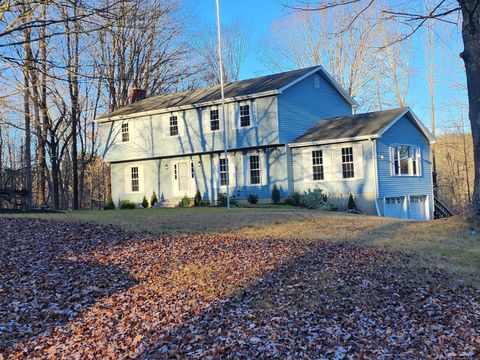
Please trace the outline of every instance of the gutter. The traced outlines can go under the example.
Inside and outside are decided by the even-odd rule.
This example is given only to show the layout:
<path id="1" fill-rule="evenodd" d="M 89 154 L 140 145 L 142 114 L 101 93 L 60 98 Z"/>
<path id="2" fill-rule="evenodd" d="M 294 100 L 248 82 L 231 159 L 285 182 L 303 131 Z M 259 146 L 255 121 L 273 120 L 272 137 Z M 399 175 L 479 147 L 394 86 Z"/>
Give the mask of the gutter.
<path id="1" fill-rule="evenodd" d="M 339 143 L 346 142 L 359 141 L 366 140 L 370 140 L 381 137 L 380 135 L 366 135 L 364 136 L 353 137 L 345 138 L 331 139 L 327 140 L 311 141 L 299 143 L 289 143 L 288 145 L 293 148 L 298 147 L 303 147 L 315 145 L 323 145 Z"/>
<path id="2" fill-rule="evenodd" d="M 377 156 L 377 152 L 376 139 L 371 137 L 370 142 L 371 140 L 372 155 L 374 170 L 374 180 L 375 200 L 375 206 L 377 214 L 377 216 L 380 216 L 380 210 L 378 202 L 379 195 L 378 182 L 378 171 L 377 160 L 378 162 Z"/>

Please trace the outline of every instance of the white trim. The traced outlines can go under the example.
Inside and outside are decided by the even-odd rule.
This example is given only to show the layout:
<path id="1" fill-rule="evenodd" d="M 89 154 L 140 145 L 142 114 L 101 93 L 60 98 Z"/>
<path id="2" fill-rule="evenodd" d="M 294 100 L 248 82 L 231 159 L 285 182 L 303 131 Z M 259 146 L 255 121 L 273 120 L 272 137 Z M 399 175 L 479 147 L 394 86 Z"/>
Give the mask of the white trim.
<path id="1" fill-rule="evenodd" d="M 389 145 L 390 165 L 390 176 L 395 177 L 422 177 L 422 164 L 421 147 L 417 145 L 404 143 L 393 143 Z M 399 172 L 401 171 L 400 162 L 400 153 L 398 149 L 399 146 L 413 147 L 416 151 L 415 150 L 416 162 L 416 174 L 395 174 L 395 156 L 397 156 L 399 161 L 398 166 Z M 397 147 L 397 155 L 391 150 L 395 147 Z M 412 172 L 413 170 L 413 163 L 412 165 Z"/>
<path id="2" fill-rule="evenodd" d="M 214 105 L 222 105 L 221 99 L 217 100 L 174 107 L 165 108 L 146 111 L 133 113 L 124 115 L 118 115 L 110 117 L 100 117 L 93 120 L 96 123 L 101 123 L 115 121 L 119 120 L 136 118 L 150 115 L 167 113 L 180 111 L 192 109 L 201 108 Z M 228 98 L 225 99 L 225 103 L 234 103 L 240 101 L 254 99 L 269 96 L 276 95 L 280 93 L 277 89 L 263 92 Z"/>
<path id="3" fill-rule="evenodd" d="M 408 114 L 410 115 L 414 122 L 424 135 L 427 139 L 432 144 L 436 143 L 435 137 L 433 135 L 425 126 L 421 121 L 413 112 L 408 106 L 405 110 L 392 121 L 382 129 L 380 131 L 378 135 L 380 137 L 405 115 Z"/>
<path id="4" fill-rule="evenodd" d="M 144 193 L 144 180 L 143 165 L 142 165 L 135 163 L 124 166 L 124 175 L 125 181 L 124 179 L 125 194 L 139 194 Z M 132 191 L 132 184 L 131 169 L 136 167 L 138 170 L 138 184 L 139 190 L 137 191 Z"/>
<path id="5" fill-rule="evenodd" d="M 294 80 L 288 84 L 279 89 L 280 94 L 287 89 L 292 86 L 315 73 L 321 71 L 322 73 L 331 84 L 345 99 L 353 107 L 357 107 L 358 104 L 347 92 L 324 68 L 319 65 L 307 73 Z"/>
<path id="6" fill-rule="evenodd" d="M 239 130 L 254 128 L 256 126 L 254 116 L 253 105 L 253 101 L 251 100 L 247 100 L 249 101 L 241 101 L 237 103 L 238 109 L 238 113 L 236 117 L 235 116 L 236 124 L 236 129 Z M 250 106 L 249 107 L 249 126 L 241 126 L 241 112 L 240 107 L 246 105 Z"/>
<path id="7" fill-rule="evenodd" d="M 373 163 L 374 173 L 374 178 L 375 198 L 375 206 L 377 214 L 377 216 L 380 216 L 380 210 L 378 202 L 379 194 L 378 170 L 377 157 L 377 150 L 376 139 L 371 139 L 371 143 L 372 145 L 371 147 Z"/>
<path id="8" fill-rule="evenodd" d="M 289 147 L 293 148 L 298 147 L 304 147 L 309 146 L 322 145 L 335 144 L 345 142 L 352 142 L 356 141 L 369 140 L 374 138 L 378 138 L 381 136 L 375 135 L 367 135 L 363 136 L 346 138 L 332 139 L 326 140 L 312 141 L 300 143 L 288 143 Z"/>

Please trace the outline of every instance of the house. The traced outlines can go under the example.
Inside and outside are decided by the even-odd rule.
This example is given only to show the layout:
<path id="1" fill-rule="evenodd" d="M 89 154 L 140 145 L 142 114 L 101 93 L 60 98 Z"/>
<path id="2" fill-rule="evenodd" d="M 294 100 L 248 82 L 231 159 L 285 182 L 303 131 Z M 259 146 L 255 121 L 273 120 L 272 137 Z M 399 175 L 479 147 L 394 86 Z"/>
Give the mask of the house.
<path id="1" fill-rule="evenodd" d="M 430 145 L 434 140 L 432 135 L 409 108 L 405 108 L 352 115 L 356 103 L 338 83 L 321 67 L 317 66 L 235 82 L 225 86 L 225 116 L 228 156 L 224 154 L 224 133 L 219 86 L 143 99 L 95 119 L 101 132 L 105 161 L 111 164 L 112 197 L 114 201 L 129 199 L 139 203 L 145 194 L 148 199 L 155 190 L 163 204 L 177 204 L 180 198 L 186 195 L 192 198 L 199 189 L 203 199 L 215 201 L 220 193 L 225 193 L 228 178 L 231 195 L 240 200 L 246 199 L 249 194 L 257 194 L 261 200 L 269 200 L 274 183 L 280 188 L 282 197 L 318 187 L 324 190 L 332 202 L 345 205 L 349 194 L 353 195 L 358 207 L 365 212 L 385 216 L 427 220 L 433 217 L 433 192 L 430 155 Z"/>

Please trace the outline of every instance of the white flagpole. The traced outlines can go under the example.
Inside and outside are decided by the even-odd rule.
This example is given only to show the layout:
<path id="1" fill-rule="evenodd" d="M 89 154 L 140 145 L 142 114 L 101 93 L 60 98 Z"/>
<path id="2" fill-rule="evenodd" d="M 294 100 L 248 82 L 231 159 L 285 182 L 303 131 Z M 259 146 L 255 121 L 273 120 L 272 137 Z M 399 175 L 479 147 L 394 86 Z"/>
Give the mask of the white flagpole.
<path id="1" fill-rule="evenodd" d="M 217 28 L 218 52 L 220 79 L 220 84 L 221 94 L 222 108 L 223 130 L 225 162 L 226 170 L 226 187 L 227 205 L 227 209 L 230 209 L 229 179 L 229 173 L 228 148 L 228 138 L 227 125 L 225 113 L 224 83 L 223 70 L 222 54 L 221 45 L 221 32 L 220 19 L 219 0 L 216 0 L 216 6 Z"/>

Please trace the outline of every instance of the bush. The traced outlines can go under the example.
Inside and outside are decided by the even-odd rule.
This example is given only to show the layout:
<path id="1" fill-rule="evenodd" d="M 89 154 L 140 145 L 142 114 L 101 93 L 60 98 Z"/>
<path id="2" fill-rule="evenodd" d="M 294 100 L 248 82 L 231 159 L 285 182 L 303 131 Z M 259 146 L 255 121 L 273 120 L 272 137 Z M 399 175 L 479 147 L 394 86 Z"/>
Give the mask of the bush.
<path id="1" fill-rule="evenodd" d="M 301 194 L 298 192 L 294 192 L 292 196 L 285 199 L 284 203 L 287 205 L 294 206 L 300 206 L 301 204 Z"/>
<path id="2" fill-rule="evenodd" d="M 110 196 L 107 202 L 104 206 L 103 209 L 106 210 L 113 210 L 115 209 L 115 205 L 111 197 Z"/>
<path id="3" fill-rule="evenodd" d="M 258 195 L 250 194 L 249 194 L 247 198 L 247 201 L 251 204 L 257 204 L 258 202 L 259 195 L 258 197 Z"/>
<path id="4" fill-rule="evenodd" d="M 200 206 L 201 206 L 202 201 L 202 197 L 200 192 L 198 189 L 197 191 L 194 198 L 194 205 L 195 207 Z"/>
<path id="5" fill-rule="evenodd" d="M 154 207 L 154 206 L 158 201 L 157 195 L 156 195 L 155 191 L 153 191 L 150 201 L 150 206 L 153 207 Z"/>
<path id="6" fill-rule="evenodd" d="M 276 184 L 273 186 L 272 193 L 271 197 L 274 204 L 279 204 L 281 199 L 280 192 L 280 191 Z"/>
<path id="7" fill-rule="evenodd" d="M 347 208 L 350 210 L 357 210 L 357 207 L 352 194 L 350 192 L 347 206 Z"/>
<path id="8" fill-rule="evenodd" d="M 129 200 L 124 200 L 120 202 L 120 209 L 135 209 L 136 205 L 133 201 Z"/>
<path id="9" fill-rule="evenodd" d="M 185 194 L 181 201 L 180 202 L 180 206 L 186 208 L 190 207 L 190 198 Z"/>
<path id="10" fill-rule="evenodd" d="M 219 193 L 217 197 L 217 206 L 222 207 L 226 207 L 227 205 L 227 194 L 225 193 Z M 235 206 L 237 203 L 237 202 L 234 198 L 230 197 L 230 204 L 231 206 Z"/>
<path id="11" fill-rule="evenodd" d="M 209 200 L 203 200 L 200 202 L 200 206 L 203 207 L 209 207 L 211 204 Z"/>
<path id="12" fill-rule="evenodd" d="M 143 208 L 148 208 L 148 206 L 149 204 L 147 199 L 145 195 L 142 200 L 141 204 Z"/>
<path id="13" fill-rule="evenodd" d="M 318 189 L 310 190 L 310 189 L 304 192 L 300 197 L 300 204 L 310 209 L 316 209 L 325 208 L 326 206 L 326 197 L 323 193 L 322 190 L 317 188 Z"/>

